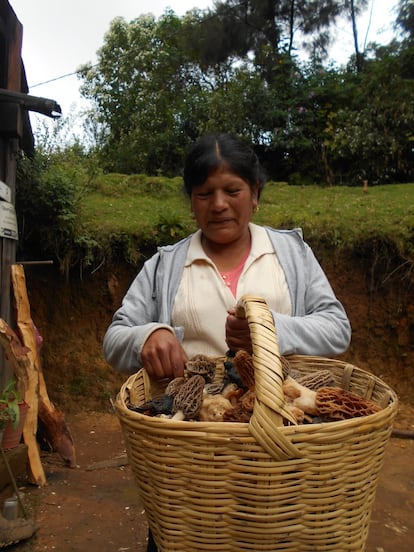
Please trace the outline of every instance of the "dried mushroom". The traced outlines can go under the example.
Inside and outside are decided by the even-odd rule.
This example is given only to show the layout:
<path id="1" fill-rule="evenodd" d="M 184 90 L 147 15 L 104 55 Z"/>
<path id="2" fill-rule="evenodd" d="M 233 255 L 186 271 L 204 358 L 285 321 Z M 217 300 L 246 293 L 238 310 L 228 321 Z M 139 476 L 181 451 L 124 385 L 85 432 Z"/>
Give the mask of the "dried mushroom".
<path id="1" fill-rule="evenodd" d="M 240 389 L 237 385 L 237 384 L 233 382 L 234 383 L 229 383 L 226 385 L 225 386 L 221 392 L 222 395 L 227 398 L 230 399 L 230 398 L 234 393 L 236 391 L 239 389 Z"/>
<path id="2" fill-rule="evenodd" d="M 288 403 L 308 414 L 314 416 L 318 415 L 318 409 L 316 403 L 316 392 L 302 385 L 289 375 L 284 381 L 282 385 L 283 391 Z"/>
<path id="3" fill-rule="evenodd" d="M 200 375 L 195 375 L 186 380 L 185 382 L 179 389 L 174 398 L 173 405 L 173 419 L 178 420 L 190 420 L 196 418 L 200 410 L 203 399 L 203 390 L 205 383 L 204 377 Z"/>
<path id="4" fill-rule="evenodd" d="M 233 409 L 232 403 L 227 399 L 218 393 L 217 395 L 208 395 L 204 397 L 201 408 L 199 414 L 199 421 L 212 421 L 216 422 L 223 421 L 225 413 Z"/>
<path id="5" fill-rule="evenodd" d="M 218 394 L 222 392 L 224 387 L 224 382 L 222 381 L 220 382 L 216 382 L 206 383 L 205 387 L 204 388 L 204 393 L 207 395 L 214 395 Z"/>
<path id="6" fill-rule="evenodd" d="M 230 410 L 225 412 L 223 417 L 223 421 L 230 422 L 248 423 L 250 421 L 251 413 L 245 410 L 241 405 Z"/>
<path id="7" fill-rule="evenodd" d="M 373 401 L 362 397 L 356 394 L 338 387 L 327 387 L 318 390 L 316 396 L 316 404 L 321 418 L 331 421 L 338 421 L 372 414 L 381 410 L 381 407 Z"/>
<path id="8" fill-rule="evenodd" d="M 185 369 L 185 373 L 186 377 L 191 377 L 195 375 L 200 375 L 204 377 L 205 382 L 212 382 L 214 378 L 216 369 L 216 360 L 203 354 L 199 354 L 194 356 L 186 362 Z"/>
<path id="9" fill-rule="evenodd" d="M 234 364 L 238 374 L 239 374 L 243 384 L 245 387 L 251 390 L 255 388 L 254 370 L 253 357 L 247 352 L 243 350 L 239 350 L 236 354 L 234 358 Z"/>
<path id="10" fill-rule="evenodd" d="M 328 370 L 320 370 L 295 378 L 302 385 L 309 388 L 309 389 L 316 390 L 322 387 L 337 387 L 336 381 L 332 373 Z"/>
<path id="11" fill-rule="evenodd" d="M 255 402 L 255 395 L 254 391 L 248 390 L 240 399 L 240 403 L 244 410 L 251 413 L 253 412 L 253 410 Z"/>
<path id="12" fill-rule="evenodd" d="M 177 393 L 180 388 L 184 383 L 186 381 L 184 377 L 177 377 L 170 381 L 167 386 L 165 390 L 165 394 L 174 397 Z"/>
<path id="13" fill-rule="evenodd" d="M 225 379 L 226 383 L 235 383 L 239 387 L 246 389 L 247 388 L 243 383 L 234 363 L 234 356 L 230 360 L 229 358 L 224 362 L 225 374 Z"/>
<path id="14" fill-rule="evenodd" d="M 301 409 L 297 407 L 292 404 L 287 404 L 287 408 L 291 413 L 297 424 L 301 424 L 305 422 L 305 420 L 309 421 L 313 421 L 306 416 L 304 411 Z"/>
<path id="15" fill-rule="evenodd" d="M 139 412 L 146 415 L 153 416 L 158 416 L 162 414 L 170 415 L 172 413 L 173 401 L 173 397 L 165 394 L 160 397 L 150 400 L 139 406 L 135 405 L 130 405 L 129 408 L 134 411 Z"/>

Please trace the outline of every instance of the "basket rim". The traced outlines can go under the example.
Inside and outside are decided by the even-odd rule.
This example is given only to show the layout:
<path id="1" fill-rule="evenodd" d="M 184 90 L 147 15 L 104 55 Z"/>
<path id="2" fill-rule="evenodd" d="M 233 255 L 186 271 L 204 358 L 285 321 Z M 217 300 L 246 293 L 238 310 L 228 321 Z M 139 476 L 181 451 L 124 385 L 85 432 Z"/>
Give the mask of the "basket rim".
<path id="1" fill-rule="evenodd" d="M 293 425 L 285 425 L 274 427 L 287 435 L 291 435 L 297 432 L 303 433 L 317 431 L 327 426 L 332 430 L 337 427 L 342 429 L 346 426 L 352 428 L 363 423 L 372 423 L 374 426 L 376 421 L 392 414 L 398 407 L 398 397 L 395 391 L 379 377 L 349 362 L 326 357 L 305 355 L 290 355 L 289 360 L 300 362 L 306 359 L 316 362 L 321 361 L 328 361 L 343 367 L 349 366 L 358 373 L 366 376 L 382 386 L 389 393 L 388 404 L 379 411 L 368 415 L 343 420 Z M 138 378 L 143 377 L 146 368 L 142 368 L 126 379 L 114 401 L 114 407 L 121 417 L 128 417 L 137 422 L 141 422 L 162 428 L 177 429 L 194 429 L 196 433 L 229 432 L 230 428 L 248 431 L 249 422 L 225 422 L 181 420 L 174 420 L 146 415 L 132 410 L 127 407 L 125 399 L 128 387 Z"/>

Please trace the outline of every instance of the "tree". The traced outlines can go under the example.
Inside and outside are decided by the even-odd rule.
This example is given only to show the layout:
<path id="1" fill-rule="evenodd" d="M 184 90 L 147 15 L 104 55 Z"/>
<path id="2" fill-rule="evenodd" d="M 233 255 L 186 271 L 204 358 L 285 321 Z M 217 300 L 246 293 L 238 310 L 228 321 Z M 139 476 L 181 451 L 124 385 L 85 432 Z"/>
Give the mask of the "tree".
<path id="1" fill-rule="evenodd" d="M 374 55 L 365 61 L 364 71 L 351 81 L 344 75 L 353 87 L 349 95 L 349 104 L 338 109 L 329 120 L 332 130 L 328 148 L 337 170 L 347 175 L 348 182 L 355 184 L 360 182 L 363 178 L 367 179 L 373 184 L 401 181 L 410 181 L 414 176 L 414 158 L 412 145 L 414 141 L 414 96 L 413 77 L 407 78 L 406 71 L 407 49 L 402 45 L 393 43 L 386 47 L 374 46 Z M 411 61 L 413 51 L 411 47 Z"/>
<path id="2" fill-rule="evenodd" d="M 358 35 L 356 20 L 356 15 L 357 15 L 356 11 L 355 0 L 349 0 L 350 8 L 350 17 L 352 25 L 352 29 L 354 42 L 354 46 L 356 63 L 356 69 L 359 73 L 362 69 L 363 60 L 363 56 L 359 50 Z"/>
<path id="3" fill-rule="evenodd" d="M 331 29 L 334 22 L 340 17 L 347 17 L 351 19 L 355 38 L 357 39 L 356 15 L 367 6 L 367 0 L 246 0 L 242 2 L 235 0 L 228 0 L 224 2 L 216 2 L 213 9 L 206 11 L 200 33 L 197 29 L 191 39 L 197 46 L 202 63 L 214 63 L 222 61 L 230 56 L 244 59 L 248 56 L 262 73 L 262 77 L 271 84 L 274 70 L 280 55 L 295 56 L 299 50 L 307 50 L 312 52 L 314 57 L 319 61 L 326 58 L 331 37 Z M 357 42 L 356 49 L 359 55 Z"/>
<path id="4" fill-rule="evenodd" d="M 119 17 L 113 21 L 98 54 L 98 65 L 82 68 L 83 93 L 95 102 L 101 140 L 101 159 L 104 170 L 118 172 L 175 175 L 180 173 L 185 150 L 198 135 L 210 130 L 232 132 L 250 141 L 261 156 L 271 178 L 289 179 L 291 174 L 314 181 L 337 182 L 336 175 L 367 174 L 372 182 L 395 178 L 406 179 L 410 172 L 410 126 L 412 119 L 410 108 L 411 90 L 413 48 L 409 39 L 384 49 L 373 46 L 363 54 L 363 71 L 357 71 L 355 59 L 342 69 L 323 64 L 316 51 L 307 65 L 294 55 L 293 37 L 298 27 L 305 36 L 318 37 L 340 13 L 355 16 L 367 0 L 349 1 L 246 0 L 242 3 L 231 0 L 216 5 L 207 13 L 196 9 L 179 18 L 170 10 L 157 20 L 152 16 L 143 16 L 128 23 Z"/>
<path id="5" fill-rule="evenodd" d="M 95 102 L 98 120 L 106 126 L 106 137 L 102 153 L 102 160 L 107 170 L 155 174 L 160 171 L 168 175 L 177 174 L 181 166 L 183 151 L 190 139 L 185 131 L 189 121 L 202 120 L 205 89 L 200 78 L 200 71 L 193 63 L 190 55 L 182 46 L 181 34 L 184 22 L 172 12 L 168 12 L 157 21 L 153 16 L 142 16 L 128 23 L 121 17 L 113 20 L 102 47 L 98 53 L 98 64 L 94 66 L 85 66 L 80 70 L 83 79 L 82 94 Z"/>
<path id="6" fill-rule="evenodd" d="M 400 0 L 398 6 L 398 13 L 396 21 L 396 26 L 400 28 L 404 34 L 408 36 L 412 40 L 414 36 L 414 4 L 413 0 Z"/>

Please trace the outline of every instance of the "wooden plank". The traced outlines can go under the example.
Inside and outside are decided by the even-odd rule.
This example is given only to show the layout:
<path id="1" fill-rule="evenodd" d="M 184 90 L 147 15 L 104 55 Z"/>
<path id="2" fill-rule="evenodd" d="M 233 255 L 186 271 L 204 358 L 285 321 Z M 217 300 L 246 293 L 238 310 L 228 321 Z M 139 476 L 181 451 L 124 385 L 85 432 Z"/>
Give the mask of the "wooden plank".
<path id="1" fill-rule="evenodd" d="M 35 335 L 34 336 L 33 325 L 30 315 L 30 308 L 27 293 L 25 277 L 23 269 L 20 265 L 15 264 L 11 266 L 11 275 L 15 304 L 15 312 L 16 320 L 23 343 L 29 350 L 27 355 L 30 362 L 27 377 L 27 386 L 25 396 L 25 400 L 30 406 L 23 431 L 23 435 L 24 441 L 28 448 L 29 466 L 30 471 L 29 477 L 33 483 L 39 486 L 44 486 L 46 483 L 46 478 L 40 457 L 40 452 L 37 439 L 39 400 L 39 374 L 38 359 Z"/>
<path id="2" fill-rule="evenodd" d="M 15 263 L 16 255 L 17 241 L 6 238 L 0 238 L 0 257 L 1 261 L 0 274 L 0 317 L 6 321 L 11 326 L 13 326 L 13 320 L 10 302 L 10 268 L 11 264 Z M 10 186 L 11 192 L 11 202 L 14 206 L 15 200 L 16 159 L 18 151 L 18 139 L 10 139 L 5 141 L 4 156 L 0 161 L 1 166 L 0 169 L 1 173 L 0 176 L 4 182 Z M 4 383 L 10 379 L 11 375 L 10 369 L 8 365 L 5 361 L 3 351 L 0 351 L 0 385 L 4 385 Z"/>
<path id="3" fill-rule="evenodd" d="M 38 426 L 41 430 L 42 436 L 48 443 L 52 450 L 59 453 L 62 458 L 69 467 L 76 467 L 76 455 L 73 439 L 62 412 L 56 408 L 49 397 L 37 347 L 35 328 L 31 315 L 27 293 L 24 269 L 22 265 L 14 264 L 11 268 L 11 272 L 14 292 L 16 299 L 16 313 L 17 325 L 23 345 L 30 349 L 28 356 L 38 377 L 37 398 L 37 408 Z M 30 403 L 26 398 L 26 402 Z"/>
<path id="4" fill-rule="evenodd" d="M 27 92 L 26 75 L 22 74 L 23 66 L 21 55 L 23 36 L 23 27 L 10 5 L 5 7 L 5 17 L 3 21 L 6 26 L 2 30 L 2 45 L 5 49 L 5 55 L 0 56 L 0 84 L 2 88 L 19 92 Z M 15 262 L 16 248 L 16 241 L 4 238 L 0 242 L 0 317 L 13 327 L 13 322 L 10 307 L 10 265 Z M 12 191 L 11 203 L 15 204 L 16 155 L 19 151 L 19 139 L 10 137 L 6 140 L 3 136 L 0 140 L 0 178 L 9 185 Z M 10 378 L 10 369 L 4 358 L 3 351 L 0 351 L 0 386 Z M 19 136 L 23 131 L 21 108 L 17 123 Z"/>

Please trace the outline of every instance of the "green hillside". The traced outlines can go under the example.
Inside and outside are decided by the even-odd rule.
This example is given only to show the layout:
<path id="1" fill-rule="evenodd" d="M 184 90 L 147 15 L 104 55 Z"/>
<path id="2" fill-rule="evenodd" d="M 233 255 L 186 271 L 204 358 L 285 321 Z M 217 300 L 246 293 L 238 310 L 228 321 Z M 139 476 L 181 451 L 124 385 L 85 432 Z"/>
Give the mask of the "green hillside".
<path id="1" fill-rule="evenodd" d="M 289 186 L 284 183 L 269 182 L 263 191 L 259 210 L 253 220 L 258 223 L 280 228 L 302 227 L 306 242 L 311 242 L 314 247 L 352 248 L 373 240 L 385 241 L 393 245 L 395 252 L 406 258 L 414 258 L 414 184 L 387 185 L 371 187 L 366 191 L 361 187 L 349 187 Z M 97 178 L 89 192 L 83 198 L 80 216 L 82 228 L 104 249 L 115 247 L 125 252 L 131 248 L 138 250 L 176 241 L 194 229 L 194 222 L 190 215 L 189 202 L 181 189 L 182 183 L 181 178 L 169 179 L 158 177 L 108 175 Z"/>

